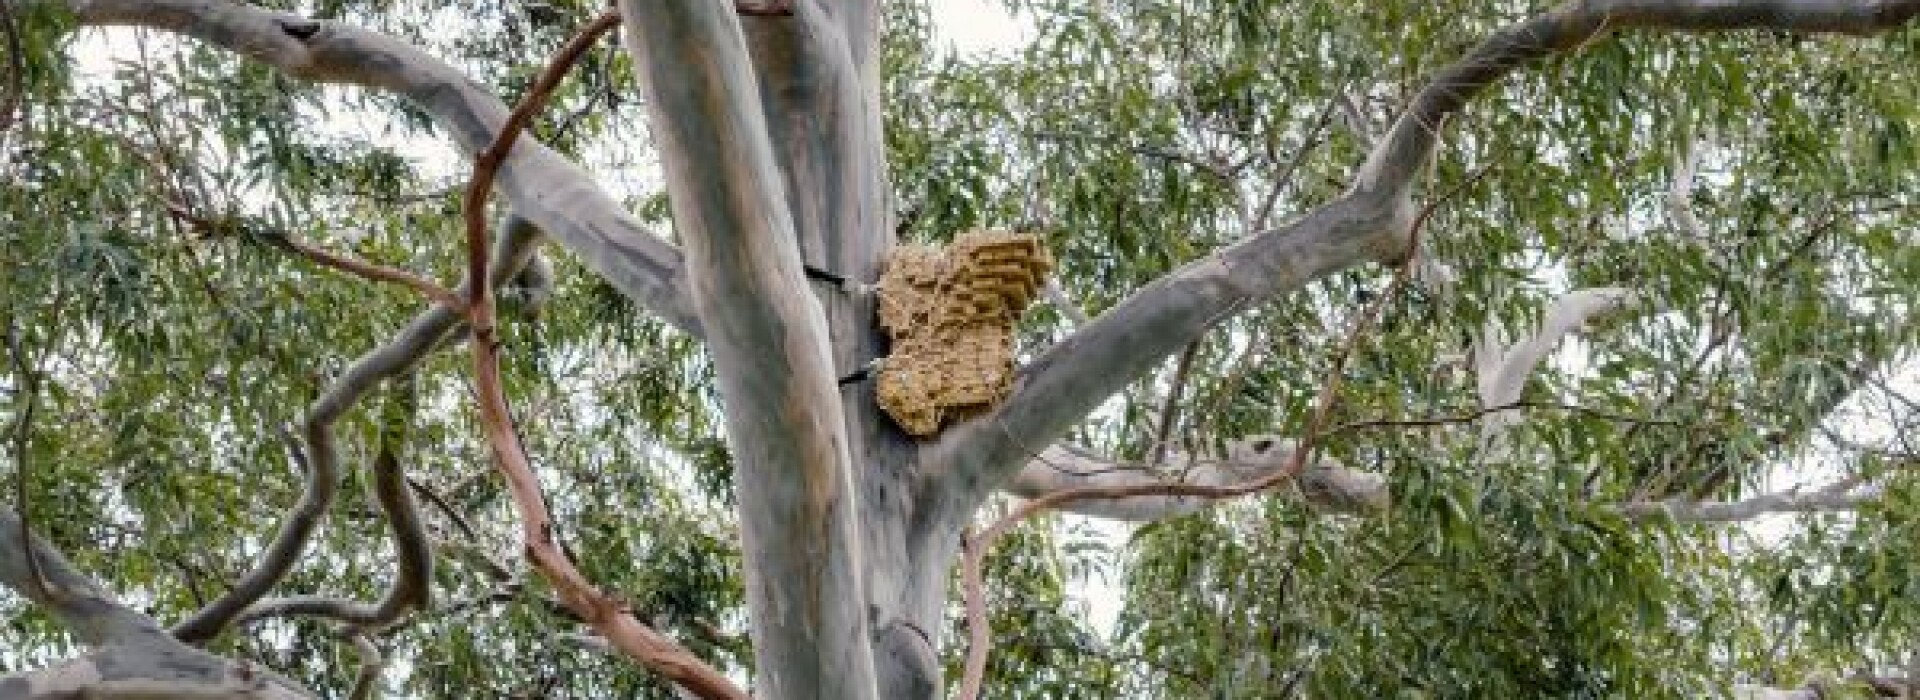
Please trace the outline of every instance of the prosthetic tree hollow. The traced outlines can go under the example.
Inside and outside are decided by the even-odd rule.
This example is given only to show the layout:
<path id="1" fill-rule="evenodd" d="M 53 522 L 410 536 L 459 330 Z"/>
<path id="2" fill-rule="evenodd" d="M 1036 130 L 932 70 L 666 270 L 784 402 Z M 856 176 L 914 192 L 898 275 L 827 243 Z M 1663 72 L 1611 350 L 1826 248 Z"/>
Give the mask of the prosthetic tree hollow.
<path id="1" fill-rule="evenodd" d="M 627 301 L 705 348 L 724 418 L 741 598 L 752 658 L 722 673 L 694 660 L 660 671 L 687 693 L 734 698 L 734 668 L 753 675 L 754 698 L 945 698 L 948 688 L 942 652 L 963 532 L 1005 492 L 1109 516 L 1150 520 L 1297 480 L 1300 500 L 1340 512 L 1378 510 L 1387 482 L 1274 438 L 1239 443 L 1219 454 L 1170 454 L 1185 474 L 1113 470 L 1119 461 L 1076 451 L 1064 440 L 1108 401 L 1232 318 L 1303 293 L 1329 277 L 1408 259 L 1418 197 L 1461 158 L 1510 157 L 1490 111 L 1459 120 L 1466 107 L 1536 60 L 1588 48 L 1627 30 L 1878 34 L 1920 17 L 1920 0 L 1581 0 L 1520 19 L 1509 9 L 1444 42 L 1486 37 L 1449 64 L 1439 51 L 1403 65 L 1438 67 L 1419 83 L 1355 88 L 1340 101 L 1358 125 L 1381 99 L 1399 116 L 1333 161 L 1304 170 L 1264 168 L 1294 136 L 1257 122 L 1247 134 L 1264 142 L 1235 183 L 1272 185 L 1261 212 L 1218 249 L 1182 251 L 1165 261 L 1180 266 L 1130 285 L 1014 371 L 1011 327 L 1052 266 L 1034 238 L 975 231 L 948 248 L 896 248 L 896 204 L 918 173 L 888 159 L 884 22 L 896 18 L 880 0 L 794 0 L 753 6 L 744 18 L 731 2 L 620 2 L 630 59 L 645 99 L 650 142 L 664 168 L 674 236 L 658 235 L 565 154 L 528 135 L 500 152 L 499 191 L 515 217 L 474 286 L 511 278 L 541 234 Z M 80 675 L 67 665 L 0 681 L 0 696 L 233 697 L 304 694 L 278 683 L 233 690 L 253 661 L 223 660 L 199 649 L 300 570 L 320 570 L 342 556 L 309 545 L 325 527 L 356 435 L 341 422 L 376 385 L 423 365 L 464 321 L 460 303 L 435 306 L 331 378 L 302 422 L 312 464 L 279 532 L 203 554 L 215 562 L 252 549 L 252 558 L 221 563 L 239 579 L 192 606 L 151 576 L 130 587 L 174 628 L 88 588 L 81 597 L 47 595 L 28 568 L 33 561 L 62 591 L 81 591 L 77 571 L 0 510 L 0 583 L 39 606 L 94 650 L 74 663 L 119 675 Z M 112 25 L 145 26 L 277 71 L 274 80 L 352 86 L 429 118 L 459 151 L 476 156 L 496 141 L 509 109 L 486 85 L 511 65 L 475 77 L 397 36 L 224 0 L 8 0 L 45 35 Z M 1537 341 L 1485 347 L 1481 394 L 1514 397 L 1561 325 L 1552 312 Z M 1852 501 L 1822 492 L 1715 511 L 1698 502 L 1657 502 L 1676 519 L 1737 517 L 1758 509 L 1812 508 Z M 879 295 L 809 293 L 808 267 L 881 284 Z M 594 620 L 622 625 L 642 641 L 628 605 L 576 585 Z M 543 513 L 525 521 L 549 564 L 567 564 L 557 544 L 567 525 Z M 1442 571 L 1394 561 L 1371 580 L 1384 592 Z M 24 205 L 0 216 L 35 214 L 27 230 L 65 231 L 50 217 L 91 217 L 84 205 L 47 215 Z M 893 352 L 876 381 L 836 385 L 837 372 L 883 355 Z M 513 474 L 524 504 L 539 506 L 532 470 L 519 453 Z M 1299 671 L 1339 650 L 1370 645 L 1311 639 Z M 965 542 L 977 592 L 990 537 Z M 1326 399 L 1299 440 L 1309 448 L 1324 432 Z M 1288 111 L 1249 92 L 1249 107 L 1278 120 Z M 1561 159 L 1558 146 L 1542 150 L 1539 166 L 1590 167 Z M 515 337 L 506 335 L 486 359 L 516 359 Z M 1579 83 L 1557 80 L 1515 88 L 1522 95 Z M 490 403 L 503 418 L 507 385 L 492 385 Z M 469 687 L 454 696 L 504 695 L 516 689 Z M 1482 415 L 1513 406 L 1479 396 Z M 503 652 L 498 667 L 538 665 Z M 972 673 L 974 691 L 986 680 L 984 655 Z M 1909 51 L 1907 40 L 1859 52 Z M 331 337 L 333 328 L 276 326 Z M 1022 688 L 994 688 L 992 697 L 1020 697 Z M 1642 272 L 1618 276 L 1638 289 Z M 0 299 L 28 298 L 9 286 Z"/>
<path id="2" fill-rule="evenodd" d="M 1018 233 L 977 230 L 960 235 L 945 249 L 922 246 L 902 246 L 891 252 L 878 286 L 880 324 L 891 337 L 894 349 L 880 371 L 877 392 L 880 405 L 906 432 L 923 437 L 936 433 L 945 420 L 967 418 L 992 407 L 1005 396 L 1013 375 L 1014 323 L 1039 292 L 1054 263 L 1036 236 Z"/>

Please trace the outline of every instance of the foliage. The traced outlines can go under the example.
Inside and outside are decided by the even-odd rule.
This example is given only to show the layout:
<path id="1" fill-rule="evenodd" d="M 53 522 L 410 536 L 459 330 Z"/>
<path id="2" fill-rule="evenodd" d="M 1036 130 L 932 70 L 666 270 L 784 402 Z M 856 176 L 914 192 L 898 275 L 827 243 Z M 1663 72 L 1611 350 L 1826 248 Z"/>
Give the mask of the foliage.
<path id="1" fill-rule="evenodd" d="M 1426 245 L 1458 279 L 1400 297 L 1350 364 L 1334 424 L 1456 416 L 1476 410 L 1467 351 L 1488 324 L 1522 333 L 1561 292 L 1601 284 L 1640 289 L 1650 307 L 1599 329 L 1533 378 L 1527 396 L 1591 411 L 1538 410 L 1495 451 L 1473 424 L 1335 430 L 1328 454 L 1388 474 L 1395 500 L 1383 519 L 1324 518 L 1280 498 L 1251 501 L 1145 527 L 1111 553 L 1063 520 L 1027 528 L 991 559 L 995 697 L 1702 697 L 1743 681 L 1796 684 L 1819 676 L 1901 668 L 1920 629 L 1920 499 L 1912 447 L 1862 448 L 1920 418 L 1884 383 L 1910 372 L 1920 271 L 1915 192 L 1920 183 L 1920 30 L 1846 42 L 1764 34 L 1609 38 L 1518 76 L 1468 109 L 1432 169 L 1437 189 L 1488 172 L 1437 212 Z M 428 121 L 391 98 L 302 84 L 219 51 L 135 32 L 70 32 L 27 16 L 29 119 L 0 141 L 0 324 L 19 329 L 25 364 L 44 376 L 25 460 L 0 473 L 24 480 L 33 525 L 91 573 L 162 620 L 178 620 L 242 572 L 299 491 L 299 464 L 286 433 L 325 381 L 424 307 L 410 293 L 319 269 L 285 252 L 284 236 L 446 280 L 458 277 L 458 173 Z M 890 165 L 910 239 L 940 240 L 974 226 L 1030 228 L 1045 234 L 1074 300 L 1094 314 L 1167 271 L 1306 210 L 1343 190 L 1370 140 L 1424 76 L 1496 28 L 1542 9 L 1543 3 L 1016 0 L 1035 35 L 1018 49 L 962 57 L 940 49 L 924 3 L 890 6 L 884 92 Z M 727 457 L 708 365 L 693 342 L 653 320 L 555 248 L 561 286 L 543 312 L 508 321 L 508 387 L 567 544 L 589 574 L 694 651 L 746 676 L 751 667 Z M 410 476 L 445 505 L 428 509 L 434 536 L 459 552 L 436 572 L 436 608 L 379 640 L 392 656 L 388 690 L 406 696 L 672 697 L 642 670 L 561 640 L 574 626 L 533 581 L 494 572 L 517 555 L 512 513 L 485 460 L 462 358 L 445 352 L 416 372 L 424 407 L 405 460 Z M 1386 273 L 1357 269 L 1225 323 L 1197 348 L 1173 438 L 1197 451 L 1253 433 L 1297 434 L 1342 340 Z M 596 9 L 576 0 L 515 4 L 329 1 L 287 8 L 389 31 L 454 62 L 500 95 L 519 95 L 552 48 Z M 588 166 L 664 232 L 665 207 L 625 55 L 602 50 L 576 72 L 534 133 Z M 1871 508 L 1755 530 L 1625 521 L 1608 504 L 1674 495 L 1729 499 L 1859 472 L 1886 481 L 1886 497 Z M 348 497 L 285 589 L 375 597 L 391 573 L 392 549 L 369 501 Z M 349 686 L 353 653 L 319 625 L 275 621 L 223 639 L 214 650 L 260 660 L 318 689 Z M 1079 442 L 1134 459 L 1149 454 L 1170 376 L 1123 393 L 1074 432 Z M 76 651 L 63 631 L 21 600 L 0 592 L 0 674 L 44 666 Z M 368 408 L 342 424 L 351 495 L 365 491 L 377 416 Z M 1691 147 L 1700 161 L 1686 204 L 1703 228 L 1677 224 L 1667 197 Z M 1022 331 L 1024 348 L 1046 347 L 1072 329 L 1068 315 L 1041 308 Z M 1075 608 L 1090 594 L 1126 596 L 1117 628 L 1104 636 Z M 0 416 L 16 421 L 28 399 L 13 365 L 0 381 Z M 192 227 L 170 205 L 221 225 Z M 950 676 L 964 645 L 949 631 Z"/>

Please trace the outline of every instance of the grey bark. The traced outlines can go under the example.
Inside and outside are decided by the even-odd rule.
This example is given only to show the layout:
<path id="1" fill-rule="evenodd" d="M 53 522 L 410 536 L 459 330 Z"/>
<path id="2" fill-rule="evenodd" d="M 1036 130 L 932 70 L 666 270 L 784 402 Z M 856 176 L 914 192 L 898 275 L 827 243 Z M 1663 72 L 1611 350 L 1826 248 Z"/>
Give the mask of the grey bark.
<path id="1" fill-rule="evenodd" d="M 742 28 L 730 4 L 625 2 L 626 36 L 646 87 L 653 130 L 666 170 L 672 210 L 687 253 L 689 287 L 718 380 L 732 456 L 759 693 L 775 698 L 877 698 L 852 467 L 824 310 L 806 288 L 795 220 L 859 226 L 865 213 L 822 200 L 837 190 L 807 189 L 788 199 Z M 810 3 L 795 3 L 792 34 L 773 33 L 771 70 L 809 71 L 788 80 L 798 92 L 816 80 L 831 101 L 833 81 L 852 81 L 850 59 L 823 34 L 834 32 L 823 10 Z M 802 129 L 788 140 L 786 171 L 797 180 L 836 163 L 832 129 L 816 144 L 817 129 Z M 793 114 L 804 128 L 810 114 Z"/>
<path id="2" fill-rule="evenodd" d="M 114 600 L 43 539 L 24 530 L 18 517 L 9 509 L 0 509 L 0 582 L 41 607 L 94 651 L 79 658 L 31 673 L 0 678 L 0 700 L 71 698 L 251 698 L 279 700 L 311 697 L 305 691 L 266 670 L 216 657 L 182 643 L 162 630 L 156 621 Z"/>

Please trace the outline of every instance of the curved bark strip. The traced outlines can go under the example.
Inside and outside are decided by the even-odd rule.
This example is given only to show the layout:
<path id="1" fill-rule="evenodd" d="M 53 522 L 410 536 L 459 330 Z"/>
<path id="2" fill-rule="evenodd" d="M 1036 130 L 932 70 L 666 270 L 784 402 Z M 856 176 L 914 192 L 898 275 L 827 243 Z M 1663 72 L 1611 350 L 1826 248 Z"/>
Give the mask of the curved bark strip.
<path id="1" fill-rule="evenodd" d="M 1284 470 L 1296 444 L 1285 438 L 1256 436 L 1230 442 L 1224 459 L 1191 459 L 1176 451 L 1160 472 L 1112 460 L 1076 447 L 1055 445 L 1034 458 L 1002 487 L 1007 493 L 1032 500 L 1071 490 L 1140 487 L 1156 484 L 1226 486 L 1259 480 Z M 1293 495 L 1313 509 L 1334 514 L 1364 515 L 1383 511 L 1390 496 L 1384 475 L 1354 470 L 1324 457 L 1305 467 L 1294 481 Z M 1123 498 L 1091 500 L 1063 504 L 1059 509 L 1077 514 L 1129 522 L 1150 522 L 1197 512 L 1218 503 L 1218 499 L 1177 495 L 1142 495 Z"/>
<path id="2" fill-rule="evenodd" d="M 170 632 L 181 640 L 196 645 L 210 640 L 278 583 L 292 568 L 325 515 L 339 487 L 339 466 L 332 426 L 367 393 L 383 381 L 406 372 L 437 347 L 461 321 L 461 314 L 442 304 L 421 313 L 386 344 L 362 355 L 326 388 L 309 408 L 303 423 L 306 452 L 306 480 L 302 496 L 253 567 L 232 589 L 173 627 Z M 508 279 L 531 259 L 540 235 L 526 220 L 515 216 L 502 226 L 501 241 L 493 261 L 496 279 Z M 455 293 L 465 292 L 464 284 Z"/>
<path id="3" fill-rule="evenodd" d="M 432 115 L 466 153 L 475 154 L 492 142 L 508 114 L 507 105 L 448 64 L 390 36 L 329 21 L 321 21 L 222 0 L 57 0 L 73 12 L 80 24 L 142 26 L 186 35 L 278 68 L 294 77 L 317 82 L 356 85 L 395 92 Z M 499 172 L 500 188 L 518 214 L 531 220 L 629 298 L 681 330 L 697 336 L 700 330 L 682 286 L 683 266 L 680 251 L 648 231 L 582 169 L 530 137 L 511 150 Z"/>
<path id="4" fill-rule="evenodd" d="M 1634 521 L 1655 521 L 1666 519 L 1681 523 L 1718 524 L 1739 523 L 1770 514 L 1840 512 L 1855 510 L 1881 500 L 1883 494 L 1877 486 L 1843 482 L 1813 492 L 1786 492 L 1765 494 L 1737 501 L 1725 502 L 1705 502 L 1682 499 L 1622 503 L 1613 507 L 1616 512 Z"/>
<path id="5" fill-rule="evenodd" d="M 1624 309 L 1637 302 L 1641 295 L 1631 289 L 1618 287 L 1598 287 L 1572 290 L 1555 299 L 1545 311 L 1539 327 L 1530 334 L 1508 343 L 1492 319 L 1484 326 L 1473 348 L 1473 360 L 1479 403 L 1484 416 L 1481 428 L 1482 459 L 1498 462 L 1509 456 L 1508 432 L 1523 421 L 1521 414 L 1490 409 L 1520 404 L 1527 379 L 1562 341 L 1598 318 Z"/>
<path id="6" fill-rule="evenodd" d="M 1510 343 L 1502 342 L 1498 328 L 1489 321 L 1474 349 L 1477 385 L 1481 408 L 1487 408 L 1519 403 L 1526 380 L 1553 349 L 1564 339 L 1600 316 L 1620 310 L 1635 302 L 1638 295 L 1633 290 L 1619 287 L 1599 287 L 1572 290 L 1556 299 L 1545 312 L 1539 328 L 1532 334 Z"/>
<path id="7" fill-rule="evenodd" d="M 650 119 L 666 169 L 673 217 L 685 243 L 692 294 L 718 378 L 732 454 L 759 692 L 769 697 L 860 700 L 877 696 L 848 442 L 823 311 L 807 288 L 790 212 L 739 19 L 726 4 L 707 2 L 624 1 L 629 43 L 647 90 Z M 798 2 L 793 17 L 755 21 L 806 22 L 822 9 L 813 2 Z"/>
<path id="8" fill-rule="evenodd" d="M 626 656 L 658 672 L 700 697 L 724 700 L 745 700 L 746 694 L 710 665 L 638 620 L 624 603 L 600 591 L 573 563 L 554 536 L 555 525 L 547 508 L 540 484 L 515 428 L 500 375 L 500 357 L 491 284 L 470 285 L 467 313 L 474 340 L 469 344 L 474 362 L 475 386 L 483 430 L 521 521 L 523 546 L 529 559 L 554 589 L 561 602 Z M 508 118 L 497 138 L 478 153 L 464 201 L 470 279 L 489 280 L 484 208 L 498 168 L 524 129 L 574 63 L 591 45 L 620 22 L 619 14 L 610 11 L 598 17 L 557 53 Z"/>
<path id="9" fill-rule="evenodd" d="M 217 657 L 183 644 L 167 634 L 154 620 L 112 599 L 48 543 L 27 531 L 12 511 L 0 510 L 0 582 L 42 608 L 95 651 L 70 661 L 27 674 L 0 678 L 0 700 L 72 698 L 257 698 L 263 700 L 290 700 L 312 698 L 310 694 L 272 672 Z"/>
<path id="10" fill-rule="evenodd" d="M 950 517 L 962 521 L 975 503 L 1020 468 L 1033 446 L 1048 444 L 1100 402 L 1202 333 L 1216 319 L 1366 260 L 1392 260 L 1405 254 L 1411 195 L 1420 167 L 1435 149 L 1441 125 L 1480 92 L 1512 72 L 1544 56 L 1575 48 L 1620 29 L 1644 28 L 1699 32 L 1762 28 L 1811 33 L 1874 34 L 1906 23 L 1920 12 L 1920 0 L 1588 0 L 1569 3 L 1495 33 L 1428 81 L 1358 171 L 1349 192 L 1297 220 L 1191 264 L 1140 290 L 1046 353 L 1024 371 L 1019 384 L 1001 408 L 945 436 L 932 463 L 942 480 L 959 484 L 969 496 Z"/>

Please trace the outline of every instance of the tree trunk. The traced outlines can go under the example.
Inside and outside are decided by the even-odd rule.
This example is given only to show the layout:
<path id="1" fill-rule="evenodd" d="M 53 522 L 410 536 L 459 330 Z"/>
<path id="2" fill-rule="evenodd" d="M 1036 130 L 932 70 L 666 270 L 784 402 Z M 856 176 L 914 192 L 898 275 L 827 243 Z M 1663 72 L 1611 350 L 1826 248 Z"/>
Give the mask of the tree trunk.
<path id="1" fill-rule="evenodd" d="M 879 412 L 870 381 L 838 386 L 834 379 L 860 370 L 885 352 L 871 296 L 852 287 L 873 282 L 895 237 L 880 126 L 877 3 L 868 1 L 820 6 L 795 2 L 791 15 L 734 17 L 719 5 L 685 10 L 711 24 L 676 23 L 679 12 L 628 4 L 633 52 L 648 70 L 656 134 L 679 134 L 661 139 L 700 319 L 722 380 L 741 506 L 760 697 L 932 698 L 942 690 L 934 643 L 958 538 L 956 524 L 926 521 L 916 443 Z M 730 275 L 712 247 L 723 245 L 740 257 L 796 255 L 797 264 L 854 282 L 849 287 L 807 281 L 797 266 L 764 276 L 774 285 L 722 300 L 702 282 Z M 779 299 L 793 301 L 796 318 L 749 318 L 744 325 L 796 328 L 777 349 L 760 337 L 729 337 L 726 318 Z M 837 400 L 799 402 L 767 379 L 792 372 L 815 350 L 831 360 L 825 374 L 806 378 L 812 390 L 837 390 Z M 817 498 L 848 509 L 853 537 L 839 539 L 826 513 L 780 513 Z M 786 448 L 785 442 L 811 433 L 845 445 L 844 452 L 811 454 Z M 754 90 L 738 92 L 720 72 L 738 58 L 750 61 Z M 727 226 L 747 226 L 758 217 L 774 221 L 763 240 L 727 232 Z M 779 195 L 779 210 L 755 211 L 743 192 Z M 721 108 L 758 101 L 759 119 L 741 119 Z M 772 163 L 735 162 L 754 155 L 751 141 L 767 144 Z M 754 424 L 755 407 L 794 406 Z M 796 628 L 780 628 L 796 607 L 806 612 Z M 839 422 L 832 431 L 794 413 Z M 714 125 L 708 133 L 683 133 L 689 123 Z M 848 477 L 814 479 L 815 469 Z M 734 119 L 742 132 L 724 131 Z"/>
<path id="2" fill-rule="evenodd" d="M 778 161 L 801 260 L 808 266 L 864 286 L 877 280 L 885 253 L 896 243 L 882 132 L 879 80 L 877 2 L 847 2 L 820 14 L 799 10 L 794 17 L 743 18 L 764 115 Z M 866 602 L 880 698 L 936 697 L 940 691 L 939 666 L 932 641 L 939 625 L 957 533 L 950 528 L 915 528 L 917 444 L 878 409 L 872 381 L 855 381 L 839 388 L 856 485 Z M 837 376 L 853 375 L 887 352 L 877 325 L 874 296 L 854 289 L 816 283 L 808 291 L 821 301 Z"/>

